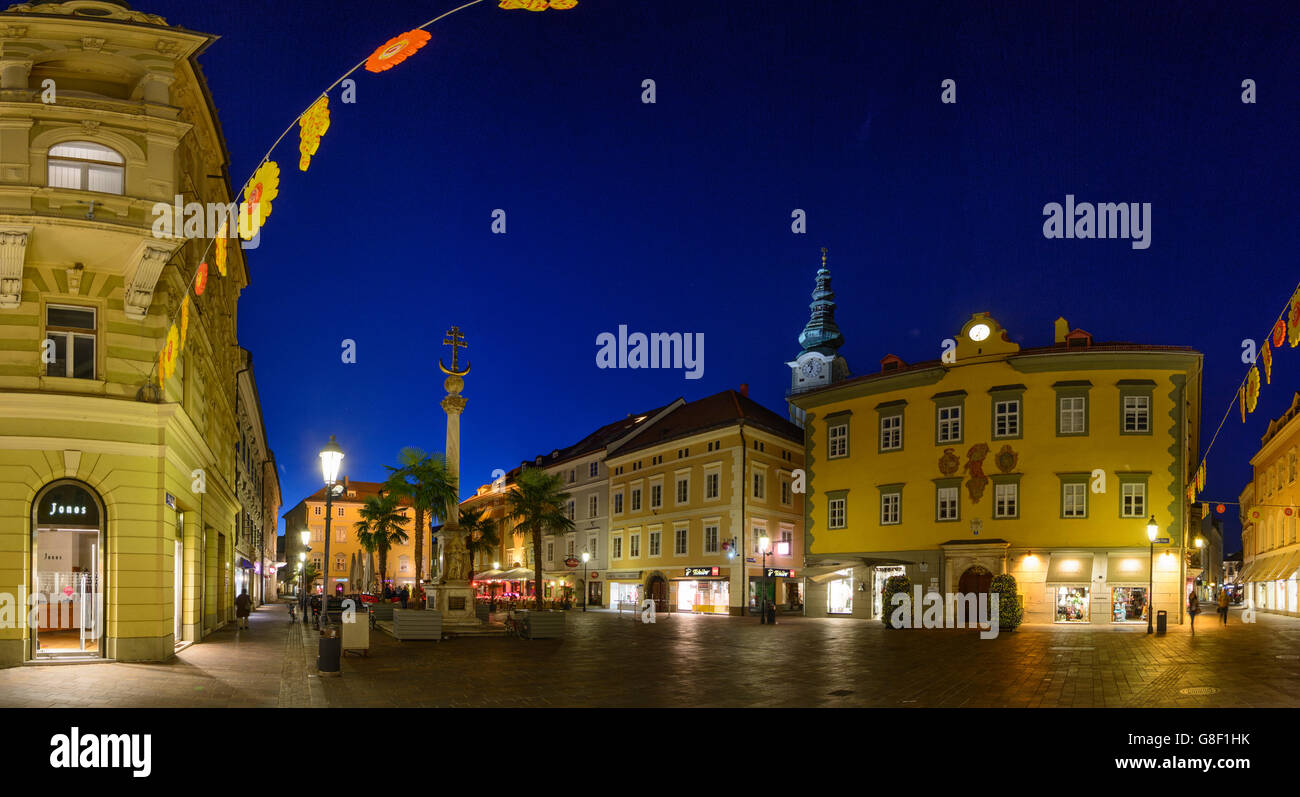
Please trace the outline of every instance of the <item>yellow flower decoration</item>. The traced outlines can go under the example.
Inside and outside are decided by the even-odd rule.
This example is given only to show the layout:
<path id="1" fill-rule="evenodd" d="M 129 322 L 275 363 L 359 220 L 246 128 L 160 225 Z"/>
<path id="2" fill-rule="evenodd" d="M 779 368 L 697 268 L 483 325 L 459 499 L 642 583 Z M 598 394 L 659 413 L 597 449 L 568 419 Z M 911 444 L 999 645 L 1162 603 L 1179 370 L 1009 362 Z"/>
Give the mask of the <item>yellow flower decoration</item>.
<path id="1" fill-rule="evenodd" d="M 578 0 L 500 0 L 499 8 L 507 10 L 515 10 L 520 9 L 539 12 L 549 9 L 564 10 L 572 9 L 578 4 Z"/>
<path id="2" fill-rule="evenodd" d="M 180 348 L 183 350 L 186 341 L 190 311 L 190 300 L 187 294 L 182 303 L 180 310 L 180 329 L 179 340 Z"/>
<path id="3" fill-rule="evenodd" d="M 1259 361 L 1264 365 L 1264 369 L 1266 384 L 1271 384 L 1271 373 L 1272 359 L 1271 346 L 1266 338 L 1259 349 Z"/>
<path id="4" fill-rule="evenodd" d="M 244 188 L 244 200 L 240 207 L 239 234 L 245 240 L 251 240 L 272 212 L 272 202 L 278 195 L 278 188 L 280 169 L 274 161 L 266 161 L 259 168 Z"/>
<path id="5" fill-rule="evenodd" d="M 1206 466 L 1203 462 L 1197 473 L 1197 479 L 1196 483 L 1198 492 L 1204 491 L 1207 479 Z"/>
<path id="6" fill-rule="evenodd" d="M 1245 423 L 1247 414 L 1245 397 L 1245 387 L 1239 387 L 1237 398 L 1242 422 Z"/>
<path id="7" fill-rule="evenodd" d="M 179 354 L 179 331 L 174 323 L 169 330 L 163 352 L 164 356 L 163 361 L 165 368 L 166 377 L 170 378 L 174 373 Z"/>
<path id="8" fill-rule="evenodd" d="M 299 148 L 301 155 L 299 166 L 300 171 L 306 171 L 310 165 L 311 157 L 317 153 L 322 138 L 329 128 L 330 124 L 330 115 L 327 96 L 322 96 L 299 118 L 300 132 L 300 144 Z"/>
<path id="9" fill-rule="evenodd" d="M 1300 289 L 1298 289 L 1291 299 L 1287 322 L 1287 327 L 1288 341 L 1291 347 L 1294 348 L 1300 345 Z"/>
<path id="10" fill-rule="evenodd" d="M 228 224 L 224 221 L 219 228 L 214 244 L 215 252 L 214 258 L 218 273 L 223 277 L 227 275 Z M 206 287 L 206 271 L 204 277 L 204 282 Z M 241 225 L 243 220 L 241 212 Z"/>
<path id="11" fill-rule="evenodd" d="M 578 0 L 550 0 L 550 8 L 558 10 L 568 10 L 573 8 L 578 4 Z"/>
<path id="12" fill-rule="evenodd" d="M 1259 372 L 1257 367 L 1252 366 L 1248 376 L 1245 391 L 1245 400 L 1247 412 L 1253 413 L 1255 411 L 1260 390 L 1260 381 Z"/>

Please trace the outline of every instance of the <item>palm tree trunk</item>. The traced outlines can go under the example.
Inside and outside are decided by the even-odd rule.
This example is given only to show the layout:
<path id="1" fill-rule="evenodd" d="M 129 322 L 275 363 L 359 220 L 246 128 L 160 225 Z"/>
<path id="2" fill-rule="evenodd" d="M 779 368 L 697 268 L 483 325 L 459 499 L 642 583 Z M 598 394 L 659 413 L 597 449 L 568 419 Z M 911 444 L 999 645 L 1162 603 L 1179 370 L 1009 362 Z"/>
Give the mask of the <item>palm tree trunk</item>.
<path id="1" fill-rule="evenodd" d="M 379 560 L 378 567 L 380 579 L 379 592 L 381 598 L 386 595 L 386 577 L 387 567 L 386 569 L 387 560 L 388 546 L 381 544 L 379 547 Z"/>
<path id="2" fill-rule="evenodd" d="M 422 507 L 415 507 L 415 543 L 414 548 L 415 562 L 415 588 L 412 596 L 418 604 L 420 599 L 419 592 L 422 587 L 423 563 L 423 547 L 424 511 Z"/>
<path id="3" fill-rule="evenodd" d="M 537 611 L 543 611 L 543 586 L 541 569 L 542 563 L 542 535 L 539 529 L 533 531 L 534 564 L 535 606 Z"/>

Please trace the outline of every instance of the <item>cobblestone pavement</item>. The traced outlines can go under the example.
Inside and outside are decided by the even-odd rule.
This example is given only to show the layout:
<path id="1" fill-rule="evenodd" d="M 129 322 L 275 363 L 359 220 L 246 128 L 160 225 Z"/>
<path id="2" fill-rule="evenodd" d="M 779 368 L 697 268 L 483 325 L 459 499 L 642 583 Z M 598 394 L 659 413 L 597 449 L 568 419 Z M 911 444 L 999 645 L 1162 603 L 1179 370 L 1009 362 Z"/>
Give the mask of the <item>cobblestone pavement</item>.
<path id="1" fill-rule="evenodd" d="M 250 630 L 223 629 L 166 663 L 23 666 L 0 670 L 0 707 L 302 706 L 415 707 L 633 706 L 936 707 L 1300 706 L 1300 620 L 1261 614 L 1255 624 L 1242 624 L 1237 609 L 1224 629 L 1212 613 L 1201 617 L 1194 637 L 1184 624 L 1163 637 L 1147 637 L 1144 627 L 1069 627 L 1036 624 L 989 641 L 965 630 L 885 631 L 877 622 L 785 617 L 774 627 L 749 618 L 661 614 L 653 625 L 608 612 L 568 612 L 566 639 L 529 641 L 500 637 L 401 642 L 375 631 L 369 657 L 345 656 L 342 678 L 319 678 L 314 671 L 317 635 L 299 623 L 290 625 L 283 605 L 256 610 Z"/>

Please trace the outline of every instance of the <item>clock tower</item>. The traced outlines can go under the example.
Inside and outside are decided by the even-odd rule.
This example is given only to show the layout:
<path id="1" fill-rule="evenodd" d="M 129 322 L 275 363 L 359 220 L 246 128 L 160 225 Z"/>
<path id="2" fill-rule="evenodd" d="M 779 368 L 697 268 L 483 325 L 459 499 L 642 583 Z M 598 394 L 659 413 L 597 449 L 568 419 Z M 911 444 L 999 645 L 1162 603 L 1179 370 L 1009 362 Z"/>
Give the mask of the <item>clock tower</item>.
<path id="1" fill-rule="evenodd" d="M 827 249 L 823 247 L 821 267 L 818 272 L 810 306 L 810 318 L 798 338 L 802 350 L 794 360 L 786 363 L 791 369 L 791 395 L 843 380 L 850 375 L 845 359 L 836 352 L 845 341 L 834 319 L 835 305 L 830 273 L 826 266 Z M 790 410 L 791 420 L 802 425 L 804 413 L 791 405 Z"/>

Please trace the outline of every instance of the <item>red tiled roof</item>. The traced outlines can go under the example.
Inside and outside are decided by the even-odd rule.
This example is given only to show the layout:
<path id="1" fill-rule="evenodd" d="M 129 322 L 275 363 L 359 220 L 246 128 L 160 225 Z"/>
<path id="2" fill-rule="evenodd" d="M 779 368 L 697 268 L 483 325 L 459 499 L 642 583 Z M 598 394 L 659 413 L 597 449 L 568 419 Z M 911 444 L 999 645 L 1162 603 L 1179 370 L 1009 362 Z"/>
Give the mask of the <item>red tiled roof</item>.
<path id="1" fill-rule="evenodd" d="M 680 406 L 633 439 L 630 444 L 615 451 L 615 456 L 647 448 L 709 430 L 723 428 L 736 424 L 743 419 L 746 425 L 762 429 L 802 445 L 803 431 L 793 423 L 755 401 L 733 390 L 727 390 Z"/>

